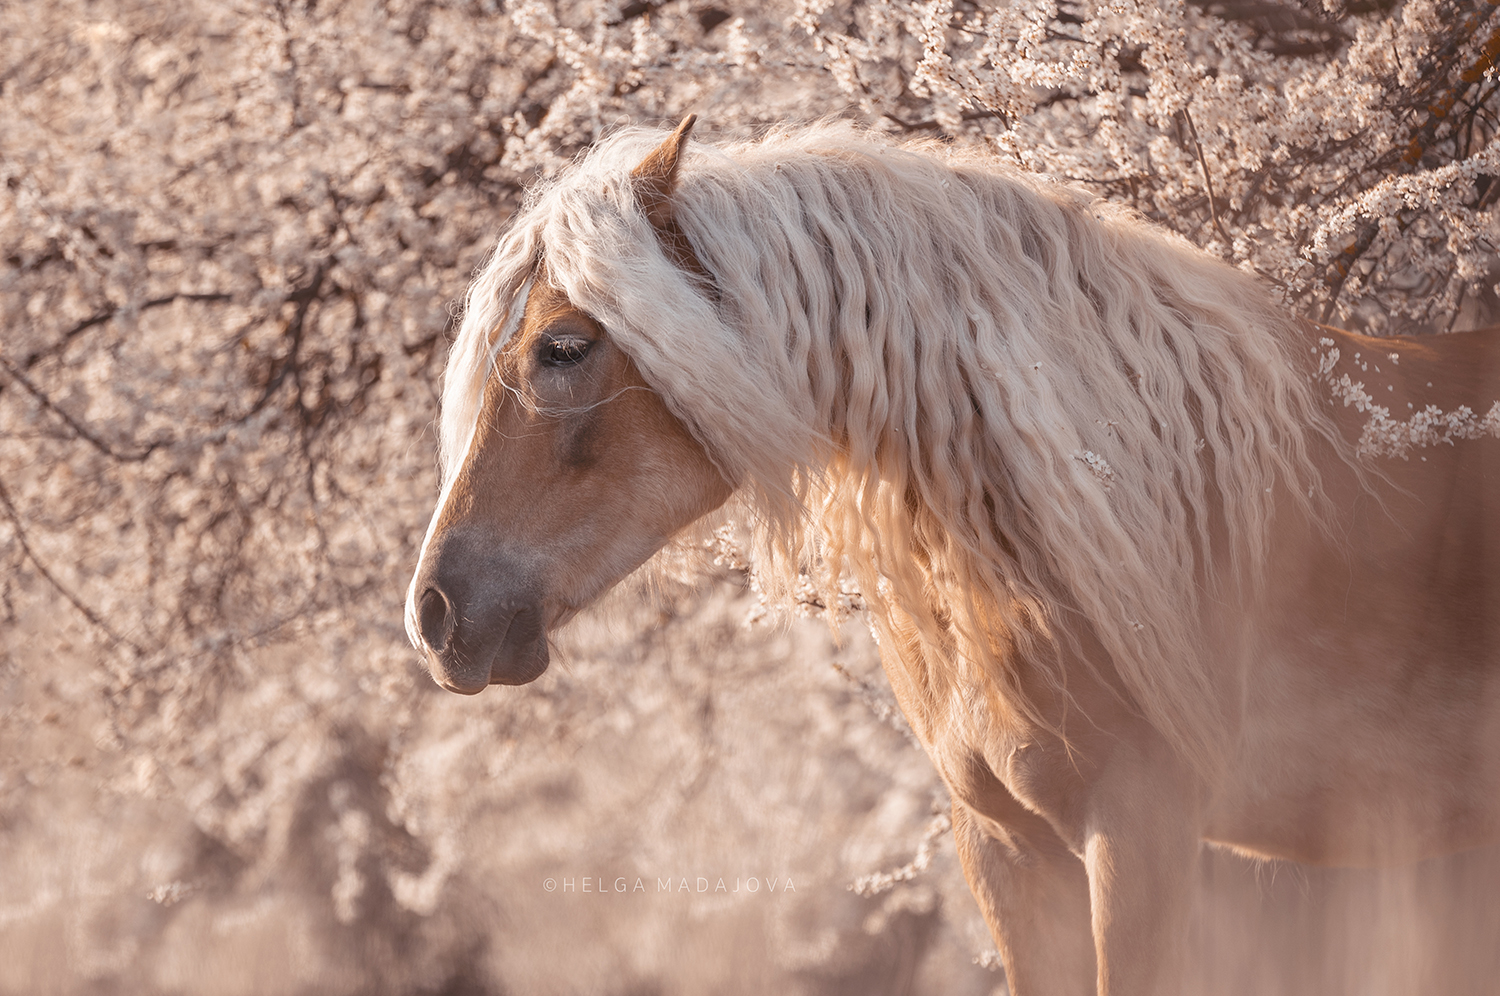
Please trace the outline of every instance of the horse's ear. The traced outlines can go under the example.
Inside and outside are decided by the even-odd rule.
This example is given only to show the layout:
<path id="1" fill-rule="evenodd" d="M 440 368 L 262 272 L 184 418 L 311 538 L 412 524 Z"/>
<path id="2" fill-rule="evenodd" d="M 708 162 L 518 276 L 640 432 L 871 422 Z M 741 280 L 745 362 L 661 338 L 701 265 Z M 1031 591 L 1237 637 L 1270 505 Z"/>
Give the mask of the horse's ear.
<path id="1" fill-rule="evenodd" d="M 703 279 L 707 285 L 712 286 L 712 277 L 696 253 L 675 216 L 673 198 L 681 155 L 697 117 L 689 113 L 667 138 L 631 171 L 632 182 L 637 200 L 668 257 L 677 267 Z"/>
<path id="2" fill-rule="evenodd" d="M 637 198 L 651 225 L 659 231 L 666 230 L 672 223 L 671 197 L 675 188 L 680 157 L 689 135 L 696 121 L 696 114 L 687 114 L 671 135 L 632 170 L 631 174 Z"/>

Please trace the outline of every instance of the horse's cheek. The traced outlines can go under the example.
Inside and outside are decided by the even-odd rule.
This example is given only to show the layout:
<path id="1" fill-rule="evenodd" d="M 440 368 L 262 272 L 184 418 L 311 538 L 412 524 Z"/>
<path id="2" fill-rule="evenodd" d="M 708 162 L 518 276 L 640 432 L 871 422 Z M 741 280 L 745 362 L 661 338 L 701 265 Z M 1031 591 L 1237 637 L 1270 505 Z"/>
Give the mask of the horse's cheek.
<path id="1" fill-rule="evenodd" d="M 718 508 L 732 493 L 732 488 L 719 471 L 703 447 L 680 422 L 663 407 L 659 414 L 659 434 L 656 438 L 660 455 L 658 462 L 662 469 L 657 483 L 664 497 L 664 508 L 671 508 L 674 521 L 668 525 L 674 531 Z"/>
<path id="2" fill-rule="evenodd" d="M 598 410 L 591 409 L 585 412 L 568 417 L 560 427 L 554 447 L 554 456 L 559 466 L 566 472 L 578 472 L 590 470 L 598 463 L 602 451 Z"/>

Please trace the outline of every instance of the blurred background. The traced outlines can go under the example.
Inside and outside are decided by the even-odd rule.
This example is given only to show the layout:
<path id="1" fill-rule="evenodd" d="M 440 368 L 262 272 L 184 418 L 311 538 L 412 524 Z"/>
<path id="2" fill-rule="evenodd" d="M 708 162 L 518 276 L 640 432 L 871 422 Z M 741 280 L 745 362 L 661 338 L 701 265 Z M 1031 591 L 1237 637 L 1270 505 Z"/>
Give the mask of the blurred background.
<path id="1" fill-rule="evenodd" d="M 1005 985 L 947 837 L 947 796 L 894 709 L 860 615 L 828 620 L 816 604 L 767 614 L 745 565 L 720 547 L 674 550 L 654 584 L 628 584 L 559 637 L 554 667 L 534 685 L 463 698 L 438 691 L 405 642 L 403 592 L 436 496 L 434 421 L 444 359 L 465 285 L 534 181 L 616 126 L 702 116 L 697 136 L 717 141 L 830 114 L 909 137 L 986 145 L 999 158 L 1091 187 L 1266 279 L 1301 314 L 1371 332 L 1438 332 L 1496 321 L 1496 14 L 1492 4 L 1064 3 L 656 2 L 0 0 L 0 993 L 993 993 Z M 1497 856 L 1481 852 L 1387 873 L 1329 872 L 1204 854 L 1202 992 L 1484 993 L 1495 974 Z"/>

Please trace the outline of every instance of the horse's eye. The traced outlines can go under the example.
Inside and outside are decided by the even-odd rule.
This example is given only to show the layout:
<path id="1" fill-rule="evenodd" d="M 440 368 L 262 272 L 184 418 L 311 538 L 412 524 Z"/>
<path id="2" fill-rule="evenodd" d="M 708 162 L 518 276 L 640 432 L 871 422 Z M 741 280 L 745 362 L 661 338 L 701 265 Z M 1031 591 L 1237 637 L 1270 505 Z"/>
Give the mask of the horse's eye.
<path id="1" fill-rule="evenodd" d="M 560 367 L 575 365 L 584 359 L 592 343 L 582 338 L 551 339 L 543 344 L 540 351 L 541 362 L 547 366 Z"/>

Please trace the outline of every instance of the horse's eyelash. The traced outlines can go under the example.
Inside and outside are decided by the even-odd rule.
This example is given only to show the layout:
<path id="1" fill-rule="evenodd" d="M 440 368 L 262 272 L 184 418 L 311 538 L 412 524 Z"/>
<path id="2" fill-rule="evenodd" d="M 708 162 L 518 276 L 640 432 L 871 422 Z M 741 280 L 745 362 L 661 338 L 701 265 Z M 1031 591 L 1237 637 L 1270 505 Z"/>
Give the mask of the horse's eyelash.
<path id="1" fill-rule="evenodd" d="M 539 351 L 539 358 L 545 365 L 559 367 L 575 365 L 584 359 L 593 345 L 593 341 L 583 337 L 561 336 L 544 340 Z"/>

